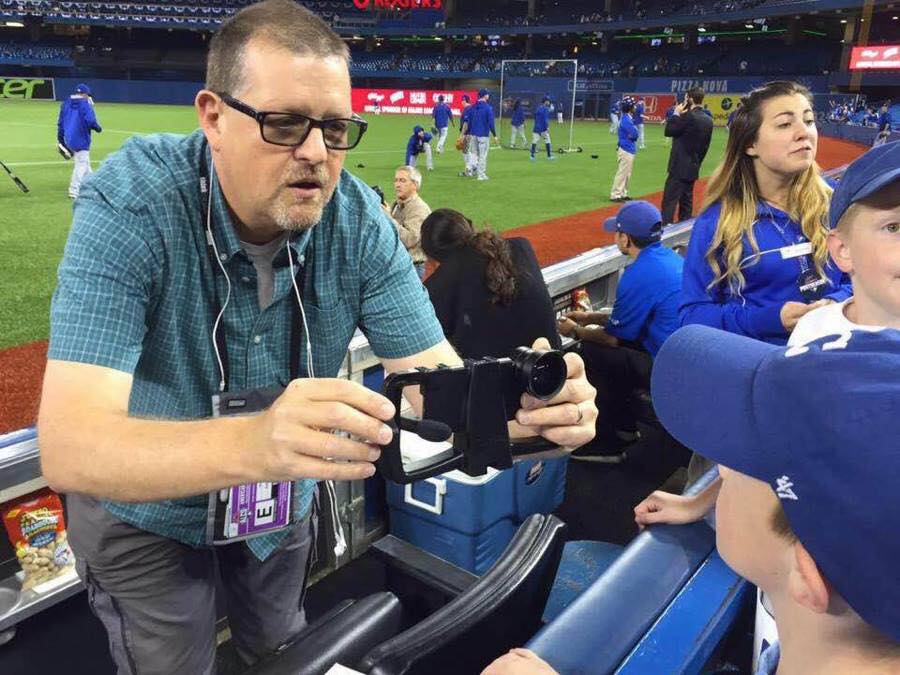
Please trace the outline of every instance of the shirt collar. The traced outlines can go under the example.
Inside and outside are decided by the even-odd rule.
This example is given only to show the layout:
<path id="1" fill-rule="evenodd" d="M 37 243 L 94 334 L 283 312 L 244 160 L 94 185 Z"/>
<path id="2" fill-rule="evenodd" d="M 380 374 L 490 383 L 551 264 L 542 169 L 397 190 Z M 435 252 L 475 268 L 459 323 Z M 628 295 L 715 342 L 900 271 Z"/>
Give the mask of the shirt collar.
<path id="1" fill-rule="evenodd" d="M 757 218 L 760 219 L 764 218 L 769 219 L 773 219 L 780 223 L 791 220 L 788 214 L 782 210 L 769 204 L 763 200 L 759 200 L 757 204 Z"/>

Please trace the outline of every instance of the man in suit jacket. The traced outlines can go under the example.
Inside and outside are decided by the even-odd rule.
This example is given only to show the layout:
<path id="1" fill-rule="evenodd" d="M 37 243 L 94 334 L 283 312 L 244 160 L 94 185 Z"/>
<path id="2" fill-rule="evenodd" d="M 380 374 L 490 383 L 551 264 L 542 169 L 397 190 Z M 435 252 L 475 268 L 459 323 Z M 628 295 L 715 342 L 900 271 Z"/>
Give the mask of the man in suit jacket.
<path id="1" fill-rule="evenodd" d="M 664 190 L 662 205 L 663 224 L 675 222 L 675 208 L 679 207 L 678 222 L 692 217 L 693 201 L 693 186 L 699 175 L 699 170 L 709 148 L 713 127 L 713 120 L 703 112 L 704 89 L 695 86 L 687 94 L 683 103 L 677 106 L 672 117 L 666 123 L 664 133 L 666 137 L 673 137 L 673 142 L 668 165 L 668 174 Z"/>

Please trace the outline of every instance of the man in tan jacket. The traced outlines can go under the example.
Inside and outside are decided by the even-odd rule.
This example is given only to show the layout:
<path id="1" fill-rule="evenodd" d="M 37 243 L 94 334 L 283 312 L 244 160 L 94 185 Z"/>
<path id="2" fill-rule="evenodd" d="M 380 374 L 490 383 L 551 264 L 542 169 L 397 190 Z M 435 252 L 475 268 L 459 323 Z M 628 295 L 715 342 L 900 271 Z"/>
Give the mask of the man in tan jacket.
<path id="1" fill-rule="evenodd" d="M 394 186 L 396 199 L 390 207 L 384 204 L 384 209 L 391 218 L 397 228 L 399 236 L 412 258 L 415 267 L 420 279 L 424 278 L 425 270 L 425 255 L 421 247 L 421 227 L 424 220 L 431 212 L 431 208 L 418 194 L 422 181 L 422 174 L 413 166 L 401 166 L 395 171 Z"/>

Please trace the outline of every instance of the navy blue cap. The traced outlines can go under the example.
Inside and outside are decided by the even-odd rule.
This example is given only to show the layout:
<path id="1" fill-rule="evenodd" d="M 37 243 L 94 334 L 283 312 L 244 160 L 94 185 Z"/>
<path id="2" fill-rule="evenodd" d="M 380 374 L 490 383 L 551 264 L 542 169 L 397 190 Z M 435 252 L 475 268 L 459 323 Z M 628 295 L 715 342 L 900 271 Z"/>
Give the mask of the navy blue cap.
<path id="1" fill-rule="evenodd" d="M 649 202 L 641 200 L 635 200 L 622 207 L 615 216 L 605 219 L 603 226 L 605 231 L 612 232 L 621 232 L 644 240 L 660 240 L 662 232 L 662 217 L 658 208 Z"/>
<path id="2" fill-rule="evenodd" d="M 439 102 L 443 102 L 445 99 L 444 95 L 443 94 L 439 94 L 441 95 L 438 95 L 437 99 Z"/>
<path id="3" fill-rule="evenodd" d="M 478 93 L 478 97 L 481 98 L 492 93 L 486 88 L 481 88 Z"/>
<path id="4" fill-rule="evenodd" d="M 849 165 L 833 194 L 830 205 L 829 222 L 831 228 L 835 228 L 843 215 L 852 203 L 866 198 L 900 177 L 900 140 L 870 149 Z"/>
<path id="5" fill-rule="evenodd" d="M 424 128 L 422 126 L 418 125 L 417 125 L 415 126 L 414 127 L 414 134 L 418 134 L 419 132 L 424 131 Z"/>
<path id="6" fill-rule="evenodd" d="M 782 504 L 792 529 L 831 584 L 864 620 L 894 640 L 900 640 L 900 584 L 896 573 L 900 552 L 900 499 L 896 498 L 900 475 L 900 332 L 895 330 L 855 331 L 826 337 L 800 347 L 781 347 L 700 325 L 689 325 L 673 333 L 658 352 L 652 371 L 652 399 L 657 416 L 671 435 L 702 456 L 769 484 Z"/>
<path id="7" fill-rule="evenodd" d="M 87 84 L 81 83 L 75 87 L 75 93 L 81 94 L 85 94 L 90 95 L 91 93 L 90 89 Z"/>
<path id="8" fill-rule="evenodd" d="M 470 98 L 467 93 L 462 95 L 462 100 L 468 102 L 470 102 Z"/>

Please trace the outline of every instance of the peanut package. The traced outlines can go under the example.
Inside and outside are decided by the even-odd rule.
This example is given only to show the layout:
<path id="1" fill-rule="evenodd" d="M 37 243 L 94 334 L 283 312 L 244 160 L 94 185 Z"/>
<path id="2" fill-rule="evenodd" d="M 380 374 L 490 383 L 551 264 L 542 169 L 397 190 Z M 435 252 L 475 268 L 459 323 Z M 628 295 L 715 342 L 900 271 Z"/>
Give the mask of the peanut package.
<path id="1" fill-rule="evenodd" d="M 62 506 L 59 496 L 49 489 L 37 493 L 33 493 L 7 505 L 3 511 L 3 521 L 10 541 L 16 552 L 18 561 L 24 572 L 23 591 L 69 572 L 74 566 L 74 557 L 68 544 Z"/>

